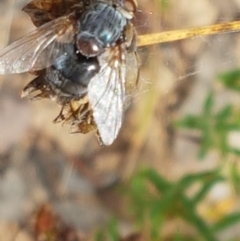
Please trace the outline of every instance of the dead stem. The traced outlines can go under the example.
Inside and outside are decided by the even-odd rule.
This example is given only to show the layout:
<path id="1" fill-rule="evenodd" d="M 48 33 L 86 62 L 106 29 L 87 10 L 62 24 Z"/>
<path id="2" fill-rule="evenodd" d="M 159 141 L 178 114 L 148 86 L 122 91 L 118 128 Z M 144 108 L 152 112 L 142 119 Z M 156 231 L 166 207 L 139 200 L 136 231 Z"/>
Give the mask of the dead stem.
<path id="1" fill-rule="evenodd" d="M 163 32 L 159 33 L 149 34 L 138 36 L 138 47 L 140 47 L 155 44 L 174 41 L 189 38 L 200 36 L 210 35 L 219 33 L 236 32 L 240 30 L 240 21 L 231 21 L 233 22 L 224 23 L 202 27 L 193 28 L 180 30 L 168 31 Z"/>

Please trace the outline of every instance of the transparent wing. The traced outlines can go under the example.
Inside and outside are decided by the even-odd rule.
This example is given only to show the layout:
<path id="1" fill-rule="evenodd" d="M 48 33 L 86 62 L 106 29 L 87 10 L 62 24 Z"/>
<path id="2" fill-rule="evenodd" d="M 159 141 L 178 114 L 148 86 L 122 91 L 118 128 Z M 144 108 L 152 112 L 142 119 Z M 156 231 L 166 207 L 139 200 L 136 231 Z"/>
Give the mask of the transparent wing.
<path id="1" fill-rule="evenodd" d="M 106 145 L 110 145 L 116 138 L 122 124 L 123 113 L 124 109 L 125 95 L 125 88 L 126 68 L 124 58 L 123 56 L 119 56 L 118 59 L 114 58 L 115 56 L 110 59 L 114 59 L 114 63 L 109 64 L 107 60 L 100 60 L 101 69 L 99 73 L 91 80 L 88 86 L 88 94 L 89 100 L 93 110 L 93 116 L 97 126 L 102 142 Z"/>
<path id="2" fill-rule="evenodd" d="M 57 57 L 65 51 L 64 47 L 64 43 L 68 43 L 72 42 L 74 37 L 73 24 L 70 20 L 68 16 L 65 16 L 54 20 L 48 23 L 43 25 L 30 33 L 26 36 L 13 43 L 4 49 L 0 51 L 0 74 L 19 73 L 26 72 L 30 70 L 34 71 L 43 69 L 52 65 Z"/>
<path id="3" fill-rule="evenodd" d="M 125 83 L 126 93 L 124 108 L 125 109 L 127 109 L 131 103 L 132 102 L 132 98 L 136 95 L 139 78 L 139 65 L 137 57 L 135 52 L 129 52 L 131 53 L 126 53 L 126 64 L 125 62 L 126 68 L 126 79 Z"/>

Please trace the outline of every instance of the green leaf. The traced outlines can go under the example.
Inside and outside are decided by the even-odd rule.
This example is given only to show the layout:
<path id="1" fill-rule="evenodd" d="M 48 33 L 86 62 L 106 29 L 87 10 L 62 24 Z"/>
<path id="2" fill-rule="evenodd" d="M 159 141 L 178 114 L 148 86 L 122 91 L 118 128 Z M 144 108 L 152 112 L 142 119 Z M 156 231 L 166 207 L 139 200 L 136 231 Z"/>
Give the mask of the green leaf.
<path id="1" fill-rule="evenodd" d="M 202 122 L 201 117 L 198 116 L 188 115 L 181 120 L 175 121 L 173 124 L 174 127 L 177 128 L 182 128 L 197 129 L 201 129 L 202 125 Z"/>
<path id="2" fill-rule="evenodd" d="M 235 91 L 240 91 L 240 69 L 235 69 L 237 70 L 234 70 L 220 74 L 219 77 L 220 80 L 226 87 Z"/>
<path id="3" fill-rule="evenodd" d="M 234 188 L 237 194 L 240 194 L 240 173 L 238 167 L 236 163 L 233 163 L 233 165 L 231 165 L 230 170 L 230 177 Z"/>
<path id="4" fill-rule="evenodd" d="M 130 213 L 138 220 L 138 222 L 142 223 L 145 215 L 146 207 L 148 207 L 152 201 L 153 196 L 149 192 L 146 187 L 146 182 L 142 173 L 139 173 L 131 178 L 126 194 L 130 199 L 131 204 L 129 208 Z"/>
<path id="5" fill-rule="evenodd" d="M 219 176 L 216 176 L 216 177 L 209 180 L 208 182 L 204 183 L 203 187 L 202 187 L 198 193 L 197 191 L 197 195 L 196 193 L 195 195 L 192 199 L 192 201 L 195 206 L 204 199 L 211 189 L 216 183 L 224 180 L 223 177 Z"/>
<path id="6" fill-rule="evenodd" d="M 215 118 L 219 121 L 224 121 L 232 115 L 233 111 L 233 107 L 232 105 L 228 105 L 226 106 L 216 114 Z"/>
<path id="7" fill-rule="evenodd" d="M 202 145 L 199 151 L 198 156 L 198 157 L 200 160 L 204 158 L 209 150 L 210 149 L 210 145 Z"/>
<path id="8" fill-rule="evenodd" d="M 240 223 L 240 213 L 234 213 L 223 217 L 223 218 L 214 225 L 213 225 L 212 229 L 214 232 L 218 232 L 223 230 L 224 229 L 228 228 L 238 223 Z"/>
<path id="9" fill-rule="evenodd" d="M 111 220 L 108 225 L 108 234 L 110 239 L 108 240 L 113 241 L 119 241 L 120 239 L 119 233 L 118 230 L 118 223 L 117 218 L 116 220 L 115 218 Z"/>
<path id="10" fill-rule="evenodd" d="M 204 103 L 204 109 L 203 107 L 204 112 L 203 114 L 205 118 L 209 119 L 210 115 L 211 117 L 212 112 L 212 108 L 214 103 L 214 99 L 213 92 L 210 92 L 207 97 Z"/>
<path id="11" fill-rule="evenodd" d="M 118 241 L 120 240 L 120 236 L 118 230 L 118 222 L 116 218 L 112 218 L 109 223 L 105 226 L 97 231 L 94 238 L 95 241 L 107 241 L 105 240 L 114 241 Z"/>
<path id="12" fill-rule="evenodd" d="M 178 185 L 181 186 L 181 189 L 186 190 L 188 187 L 196 182 L 198 182 L 211 181 L 216 175 L 216 171 L 205 171 L 207 172 L 203 172 L 194 174 L 190 174 L 186 176 L 181 179 Z"/>
<path id="13" fill-rule="evenodd" d="M 167 190 L 172 186 L 170 182 L 169 182 L 160 175 L 154 170 L 153 169 L 149 169 L 144 172 L 144 176 L 150 183 L 154 185 L 159 192 L 163 192 Z"/>
<path id="14" fill-rule="evenodd" d="M 229 132 L 230 131 L 239 131 L 240 129 L 240 120 L 239 123 L 227 123 L 226 127 L 225 125 L 225 130 Z M 237 119 L 236 122 L 238 121 Z"/>
<path id="15" fill-rule="evenodd" d="M 98 230 L 95 235 L 94 240 L 97 241 L 105 241 L 106 239 L 104 233 L 105 232 L 101 229 L 102 230 Z"/>
<path id="16" fill-rule="evenodd" d="M 178 202 L 178 196 L 179 196 L 176 188 L 172 187 L 161 196 L 161 198 L 156 200 L 149 208 L 150 213 L 149 214 L 149 220 L 151 224 L 151 238 L 154 240 L 159 240 L 161 229 L 162 224 L 167 218 L 169 213 L 173 211 L 174 209 L 174 215 L 178 215 L 176 207 L 176 205 Z"/>
<path id="17" fill-rule="evenodd" d="M 168 9 L 170 5 L 169 2 L 169 0 L 160 0 L 161 8 L 164 10 Z"/>
<path id="18" fill-rule="evenodd" d="M 232 153 L 238 156 L 240 156 L 240 149 L 239 149 L 228 147 L 228 152 Z"/>
<path id="19" fill-rule="evenodd" d="M 184 212 L 184 216 L 181 218 L 183 218 L 189 222 L 189 224 L 193 225 L 198 231 L 200 235 L 205 239 L 203 240 L 212 241 L 217 241 L 217 240 L 214 236 L 213 232 L 212 231 L 207 225 L 205 221 L 196 213 L 195 208 L 195 207 L 191 201 L 187 198 L 183 196 L 180 196 L 181 203 L 183 204 Z"/>

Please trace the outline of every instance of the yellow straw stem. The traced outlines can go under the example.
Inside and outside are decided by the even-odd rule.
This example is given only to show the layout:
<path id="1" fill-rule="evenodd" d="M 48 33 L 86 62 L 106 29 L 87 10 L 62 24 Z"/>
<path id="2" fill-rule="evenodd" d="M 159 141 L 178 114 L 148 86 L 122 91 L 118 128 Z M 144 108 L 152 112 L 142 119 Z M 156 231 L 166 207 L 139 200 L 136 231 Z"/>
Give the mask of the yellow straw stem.
<path id="1" fill-rule="evenodd" d="M 167 31 L 159 33 L 155 33 L 151 34 L 143 35 L 138 36 L 138 47 L 140 47 L 155 44 L 174 41 L 189 38 L 200 36 L 209 35 L 220 33 L 230 32 L 235 31 L 239 31 L 240 29 L 240 21 L 234 21 L 232 22 L 224 23 L 213 25 L 202 27 L 193 28 L 180 30 Z"/>

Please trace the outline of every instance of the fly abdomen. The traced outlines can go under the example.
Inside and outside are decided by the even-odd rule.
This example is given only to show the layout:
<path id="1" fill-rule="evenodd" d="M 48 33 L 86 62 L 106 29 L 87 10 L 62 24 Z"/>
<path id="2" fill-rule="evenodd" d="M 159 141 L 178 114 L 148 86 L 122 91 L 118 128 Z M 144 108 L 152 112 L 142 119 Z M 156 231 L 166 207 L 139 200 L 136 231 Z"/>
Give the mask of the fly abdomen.
<path id="1" fill-rule="evenodd" d="M 64 104 L 68 102 L 73 99 L 79 99 L 86 95 L 88 89 L 88 85 L 90 81 L 100 70 L 100 66 L 97 57 L 88 58 L 80 54 L 76 53 L 74 45 L 69 44 L 62 46 L 66 50 L 56 60 L 54 65 L 51 66 L 46 69 L 39 72 L 39 76 L 32 81 L 27 85 L 23 91 L 23 95 L 25 96 L 37 91 L 40 90 L 40 93 L 35 96 L 31 97 L 31 99 L 35 98 L 46 98 L 57 99 L 57 103 Z"/>
<path id="2" fill-rule="evenodd" d="M 64 94 L 68 95 L 74 98 L 80 98 L 86 94 L 89 81 L 97 74 L 100 68 L 97 58 L 87 58 L 83 56 L 69 55 L 62 55 L 51 68 L 48 72 L 46 77 L 49 83 L 54 86 L 58 89 Z"/>

